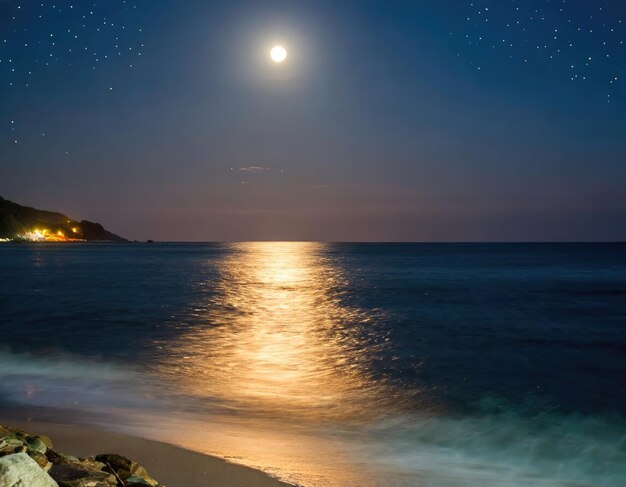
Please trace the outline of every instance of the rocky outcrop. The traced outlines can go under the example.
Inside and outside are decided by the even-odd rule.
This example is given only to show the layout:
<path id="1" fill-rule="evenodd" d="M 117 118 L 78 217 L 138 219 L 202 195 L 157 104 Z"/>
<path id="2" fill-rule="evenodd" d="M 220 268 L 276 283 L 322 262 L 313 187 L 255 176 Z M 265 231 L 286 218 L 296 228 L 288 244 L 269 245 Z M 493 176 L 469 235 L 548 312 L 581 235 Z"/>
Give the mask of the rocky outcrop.
<path id="1" fill-rule="evenodd" d="M 61 235 L 68 239 L 91 241 L 125 242 L 125 239 L 105 229 L 101 224 L 83 220 L 79 222 L 61 213 L 37 209 L 21 205 L 5 199 L 0 196 L 0 238 L 20 240 L 20 237 L 37 229 L 41 231 L 46 230 L 49 235 Z"/>
<path id="2" fill-rule="evenodd" d="M 142 465 L 116 454 L 103 454 L 87 458 L 76 457 L 56 451 L 50 439 L 42 435 L 34 435 L 17 428 L 0 426 L 0 487 L 165 487 L 150 476 Z"/>

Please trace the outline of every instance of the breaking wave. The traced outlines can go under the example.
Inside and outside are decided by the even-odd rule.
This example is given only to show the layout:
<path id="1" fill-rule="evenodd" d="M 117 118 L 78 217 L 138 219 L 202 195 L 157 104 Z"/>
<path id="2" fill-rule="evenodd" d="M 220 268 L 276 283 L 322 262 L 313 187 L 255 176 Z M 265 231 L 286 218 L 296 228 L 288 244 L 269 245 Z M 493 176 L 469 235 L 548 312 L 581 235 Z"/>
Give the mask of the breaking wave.
<path id="1" fill-rule="evenodd" d="M 580 487 L 584 486 L 619 487 L 626 485 L 626 420 L 620 415 L 588 415 L 564 413 L 548 409 L 540 411 L 504 403 L 494 404 L 487 401 L 471 413 L 460 414 L 427 412 L 388 416 L 378 422 L 346 428 L 339 424 L 308 433 L 300 432 L 302 442 L 310 442 L 314 436 L 316 444 L 332 442 L 334 447 L 344 451 L 354 466 L 366 465 L 373 470 L 364 486 L 497 486 Z M 153 379 L 140 371 L 102 362 L 60 355 L 40 356 L 0 352 L 0 399 L 7 403 L 78 410 L 89 412 L 106 411 L 119 417 L 118 425 L 133 422 L 132 418 L 144 413 L 165 422 L 176 418 L 176 429 L 193 431 L 200 424 L 210 424 L 213 431 L 219 431 L 220 416 L 182 413 L 172 410 L 175 400 L 156 393 L 151 384 Z M 266 466 L 276 476 L 290 480 L 297 478 L 302 485 L 342 485 L 337 472 L 332 472 L 332 479 L 319 480 L 291 470 L 289 465 L 273 464 L 270 457 Z M 252 464 L 242 452 L 225 450 L 216 452 L 225 457 L 236 455 L 241 463 Z M 277 424 L 276 429 L 288 429 L 289 425 Z M 181 445 L 197 449 L 197 444 Z"/>

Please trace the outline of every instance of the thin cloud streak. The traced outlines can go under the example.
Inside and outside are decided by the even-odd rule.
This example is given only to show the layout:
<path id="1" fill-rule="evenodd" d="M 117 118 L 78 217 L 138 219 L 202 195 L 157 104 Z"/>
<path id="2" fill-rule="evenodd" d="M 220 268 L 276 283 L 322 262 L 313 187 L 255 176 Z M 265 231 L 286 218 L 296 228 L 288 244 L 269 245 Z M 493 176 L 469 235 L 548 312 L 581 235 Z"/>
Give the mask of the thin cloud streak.
<path id="1" fill-rule="evenodd" d="M 263 172 L 271 170 L 272 169 L 268 167 L 258 166 L 243 166 L 245 167 L 240 167 L 239 170 L 240 172 L 257 173 Z"/>

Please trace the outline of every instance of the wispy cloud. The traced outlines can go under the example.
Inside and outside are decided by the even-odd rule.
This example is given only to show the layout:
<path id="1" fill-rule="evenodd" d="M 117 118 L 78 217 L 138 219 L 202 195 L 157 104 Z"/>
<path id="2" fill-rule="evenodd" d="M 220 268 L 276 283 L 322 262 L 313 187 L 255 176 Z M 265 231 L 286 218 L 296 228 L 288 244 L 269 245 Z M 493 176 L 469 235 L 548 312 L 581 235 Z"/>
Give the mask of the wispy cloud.
<path id="1" fill-rule="evenodd" d="M 269 167 L 255 166 L 243 166 L 245 167 L 240 167 L 239 170 L 241 172 L 257 173 L 261 172 L 268 171 L 271 169 Z"/>

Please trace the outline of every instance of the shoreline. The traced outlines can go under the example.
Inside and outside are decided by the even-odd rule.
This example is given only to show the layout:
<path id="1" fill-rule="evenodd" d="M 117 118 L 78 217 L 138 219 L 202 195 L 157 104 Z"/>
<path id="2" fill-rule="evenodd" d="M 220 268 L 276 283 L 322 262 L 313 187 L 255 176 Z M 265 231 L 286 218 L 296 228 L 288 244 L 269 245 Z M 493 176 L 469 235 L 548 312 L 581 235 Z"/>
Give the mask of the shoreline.
<path id="1" fill-rule="evenodd" d="M 0 423 L 21 428 L 34 434 L 50 436 L 56 449 L 75 456 L 85 457 L 105 453 L 121 454 L 142 464 L 150 474 L 168 487 L 205 487 L 209 485 L 216 487 L 294 487 L 293 485 L 278 480 L 259 470 L 229 462 L 224 459 L 175 446 L 170 444 L 107 431 L 96 427 L 43 421 L 25 421 L 2 415 L 0 419 Z"/>

